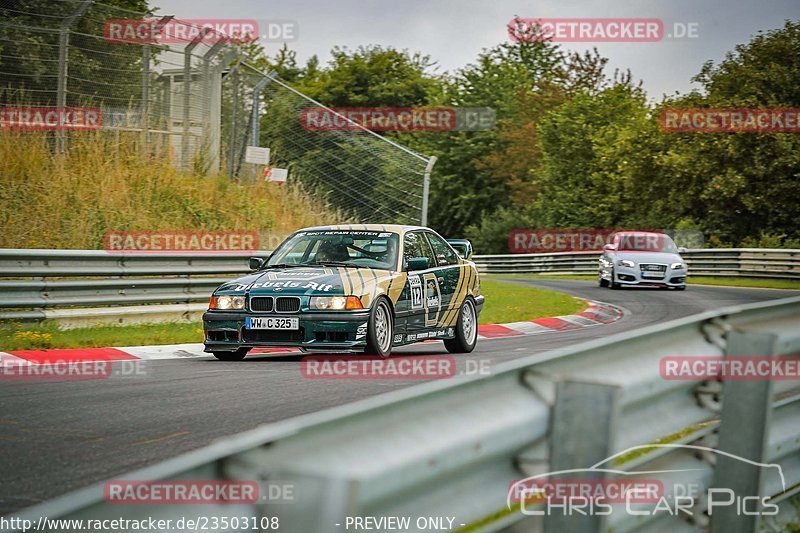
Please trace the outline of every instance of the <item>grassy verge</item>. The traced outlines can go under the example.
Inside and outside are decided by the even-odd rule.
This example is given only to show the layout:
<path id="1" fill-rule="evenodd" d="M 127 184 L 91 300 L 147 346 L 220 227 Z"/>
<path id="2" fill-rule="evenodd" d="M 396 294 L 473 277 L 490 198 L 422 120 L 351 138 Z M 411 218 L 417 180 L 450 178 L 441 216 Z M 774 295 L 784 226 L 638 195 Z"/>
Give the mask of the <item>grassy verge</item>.
<path id="1" fill-rule="evenodd" d="M 59 329 L 55 323 L 44 323 L 36 326 L 8 325 L 0 326 L 0 351 L 32 349 L 130 346 L 186 343 L 203 341 L 203 332 L 201 323 L 176 323 L 145 324 L 122 326 L 103 326 L 69 329 Z"/>
<path id="2" fill-rule="evenodd" d="M 721 277 L 689 276 L 688 281 L 690 285 L 694 284 L 739 287 L 766 288 L 789 289 L 800 290 L 800 281 L 775 279 L 757 278 Z M 597 280 L 596 275 L 562 275 L 512 274 L 482 274 L 482 280 L 499 278 L 536 280 L 541 279 L 582 280 Z"/>
<path id="3" fill-rule="evenodd" d="M 101 326 L 63 330 L 53 323 L 45 323 L 36 326 L 8 325 L 0 326 L 0 351 L 33 349 L 128 346 L 187 343 L 198 343 L 203 341 L 202 325 L 198 323 L 168 323 L 122 326 Z M 570 314 L 585 309 L 585 304 L 578 299 L 556 292 L 495 281 L 482 281 L 482 292 L 486 297 L 486 303 L 480 317 L 480 323 L 499 323 L 519 321 L 550 316 Z"/>
<path id="4" fill-rule="evenodd" d="M 157 231 L 201 230 L 228 231 L 256 231 L 264 236 L 285 234 L 305 226 L 342 221 L 344 217 L 303 193 L 298 187 L 277 185 L 260 180 L 251 183 L 230 180 L 224 175 L 206 176 L 201 169 L 182 171 L 174 169 L 167 153 L 144 158 L 136 146 L 137 136 L 122 135 L 119 140 L 104 132 L 75 132 L 70 135 L 69 149 L 62 158 L 53 154 L 48 133 L 0 131 L 0 226 L 0 248 L 45 248 L 102 249 L 105 232 L 132 230 Z"/>
<path id="5" fill-rule="evenodd" d="M 486 299 L 484 308 L 479 318 L 479 324 L 505 323 L 561 315 L 566 315 L 581 311 L 587 306 L 582 300 L 561 293 L 492 280 L 482 279 L 481 284 L 481 290 Z"/>
<path id="6" fill-rule="evenodd" d="M 766 288 L 791 289 L 800 290 L 800 281 L 772 279 L 768 279 L 727 277 L 689 277 L 689 284 L 698 284 L 728 286 L 743 287 Z"/>

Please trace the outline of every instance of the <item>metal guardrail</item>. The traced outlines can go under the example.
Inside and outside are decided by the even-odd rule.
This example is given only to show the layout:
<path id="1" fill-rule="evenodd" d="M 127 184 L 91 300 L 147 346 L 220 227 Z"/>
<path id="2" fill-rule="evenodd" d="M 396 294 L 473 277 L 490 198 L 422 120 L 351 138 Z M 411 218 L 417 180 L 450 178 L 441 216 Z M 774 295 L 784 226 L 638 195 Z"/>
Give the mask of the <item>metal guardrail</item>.
<path id="1" fill-rule="evenodd" d="M 119 478 L 127 480 L 249 480 L 292 484 L 295 497 L 293 503 L 264 501 L 228 506 L 187 505 L 112 505 L 104 501 L 102 483 L 27 509 L 15 516 L 36 522 L 39 517 L 81 519 L 146 518 L 195 518 L 201 516 L 279 517 L 281 529 L 311 532 L 343 531 L 348 516 L 453 517 L 458 531 L 698 531 L 710 525 L 711 532 L 754 532 L 760 527 L 778 529 L 797 518 L 792 502 L 800 491 L 800 392 L 797 381 L 676 381 L 662 379 L 659 362 L 666 356 L 726 357 L 747 355 L 779 358 L 800 355 L 800 297 L 715 311 L 579 345 L 495 365 L 490 375 L 457 377 L 428 383 L 323 411 L 264 426 Z M 514 482 L 534 474 L 589 466 L 634 446 L 665 440 L 677 444 L 710 447 L 720 453 L 704 453 L 685 448 L 651 448 L 617 458 L 613 468 L 662 481 L 665 490 L 680 484 L 696 484 L 702 495 L 709 486 L 733 488 L 739 498 L 764 497 L 781 508 L 779 516 L 742 516 L 734 504 L 705 515 L 708 503 L 702 496 L 692 500 L 691 513 L 631 515 L 615 505 L 613 514 L 563 517 L 558 512 L 533 517 L 506 503 L 507 492 Z M 782 467 L 786 490 L 762 468 L 726 457 L 726 453 Z M 600 479 L 625 478 L 607 473 Z"/>
<path id="2" fill-rule="evenodd" d="M 248 272 L 248 254 L 126 254 L 79 250 L 2 249 L 0 253 L 0 320 L 56 320 L 66 325 L 88 323 L 109 319 L 116 321 L 151 321 L 166 317 L 196 318 L 205 308 L 212 290 L 225 280 Z M 690 275 L 756 277 L 800 280 L 800 250 L 748 249 L 693 249 L 684 254 L 690 268 Z M 597 272 L 598 253 L 593 252 L 551 254 L 474 256 L 479 269 L 483 273 L 593 274 Z"/>
<path id="3" fill-rule="evenodd" d="M 248 271 L 249 256 L 270 252 L 210 254 L 205 253 L 185 254 L 110 253 L 103 251 L 69 250 L 5 249 L 0 252 L 0 320 L 32 320 L 53 319 L 61 322 L 78 324 L 111 318 L 119 321 L 154 320 L 163 315 L 173 318 L 179 316 L 192 317 L 205 310 L 211 293 L 221 283 Z"/>
<path id="4" fill-rule="evenodd" d="M 758 278 L 770 278 L 800 280 L 800 250 L 792 249 L 718 248 L 716 249 L 691 249 L 681 254 L 689 266 L 689 275 L 716 276 L 732 276 Z M 597 274 L 599 252 L 564 252 L 563 253 L 539 254 L 476 255 L 473 258 L 482 273 L 537 273 L 554 275 Z"/>

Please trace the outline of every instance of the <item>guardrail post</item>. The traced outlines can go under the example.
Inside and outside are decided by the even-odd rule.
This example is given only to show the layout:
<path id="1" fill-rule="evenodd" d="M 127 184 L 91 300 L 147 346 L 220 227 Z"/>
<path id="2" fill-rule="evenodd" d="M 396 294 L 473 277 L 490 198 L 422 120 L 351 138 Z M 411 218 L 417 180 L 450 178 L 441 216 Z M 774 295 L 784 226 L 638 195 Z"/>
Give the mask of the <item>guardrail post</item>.
<path id="1" fill-rule="evenodd" d="M 762 463 L 766 460 L 772 414 L 773 382 L 769 379 L 755 380 L 727 380 L 723 385 L 721 418 L 718 449 L 750 461 Z M 756 497 L 758 503 L 755 510 L 760 510 L 766 468 L 719 454 L 715 469 L 714 488 L 733 490 L 734 499 Z M 733 331 L 727 337 L 726 357 L 776 356 L 777 335 L 769 333 Z M 711 533 L 721 533 L 731 531 L 756 532 L 759 524 L 759 515 L 740 512 L 738 504 L 734 504 L 710 509 Z M 748 505 L 748 513 L 754 509 Z"/>
<path id="2" fill-rule="evenodd" d="M 607 384 L 570 381 L 557 382 L 555 400 L 551 422 L 549 446 L 550 464 L 549 471 L 554 472 L 564 470 L 588 468 L 602 461 L 614 453 L 614 438 L 619 411 L 619 387 Z M 570 514 L 568 508 L 562 512 L 558 510 L 545 515 L 544 528 L 545 533 L 566 532 L 601 532 L 603 517 L 589 513 L 585 516 L 574 513 Z M 580 475 L 580 479 L 597 480 L 606 478 L 604 472 L 590 476 Z"/>

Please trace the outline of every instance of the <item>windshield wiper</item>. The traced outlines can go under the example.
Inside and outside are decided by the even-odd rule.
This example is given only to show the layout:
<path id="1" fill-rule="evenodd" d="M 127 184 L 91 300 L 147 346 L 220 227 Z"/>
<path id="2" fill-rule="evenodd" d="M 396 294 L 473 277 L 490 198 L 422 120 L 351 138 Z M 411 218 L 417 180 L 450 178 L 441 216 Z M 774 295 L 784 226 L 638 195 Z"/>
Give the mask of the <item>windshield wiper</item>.
<path id="1" fill-rule="evenodd" d="M 266 265 L 261 269 L 263 270 L 277 268 L 289 268 L 293 267 L 304 266 L 303 264 L 290 264 L 280 263 L 282 264 Z"/>
<path id="2" fill-rule="evenodd" d="M 350 263 L 334 261 L 319 261 L 314 263 L 310 263 L 309 265 L 335 266 L 341 267 L 356 268 L 369 268 L 362 265 L 350 264 Z"/>

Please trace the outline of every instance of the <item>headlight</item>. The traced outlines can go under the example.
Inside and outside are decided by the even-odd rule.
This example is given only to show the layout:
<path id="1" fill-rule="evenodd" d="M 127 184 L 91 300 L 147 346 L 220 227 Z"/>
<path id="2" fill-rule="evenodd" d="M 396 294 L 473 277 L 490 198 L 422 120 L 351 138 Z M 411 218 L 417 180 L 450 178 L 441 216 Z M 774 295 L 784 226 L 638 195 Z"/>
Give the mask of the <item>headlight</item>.
<path id="1" fill-rule="evenodd" d="M 618 263 L 619 266 L 623 266 L 631 268 L 635 268 L 635 264 L 633 261 L 629 260 L 620 260 Z"/>
<path id="2" fill-rule="evenodd" d="M 245 305 L 245 296 L 236 296 L 224 295 L 222 296 L 212 296 L 210 302 L 209 309 L 223 310 L 240 309 L 244 309 Z"/>
<path id="3" fill-rule="evenodd" d="M 683 270 L 687 269 L 687 265 L 681 262 L 671 263 L 671 269 L 674 270 Z"/>
<path id="4" fill-rule="evenodd" d="M 311 297 L 309 303 L 309 308 L 317 310 L 338 310 L 363 309 L 363 306 L 359 298 L 355 296 L 320 296 L 316 297 Z"/>

